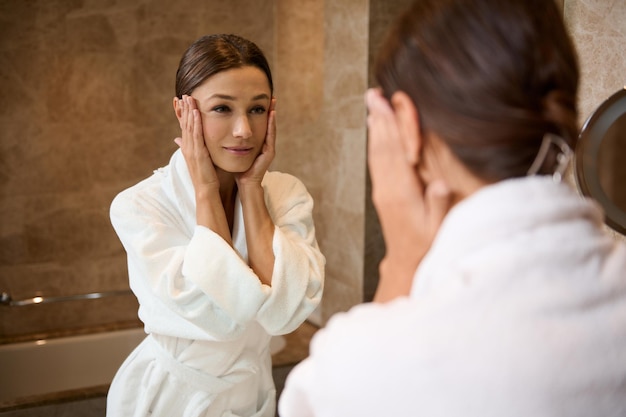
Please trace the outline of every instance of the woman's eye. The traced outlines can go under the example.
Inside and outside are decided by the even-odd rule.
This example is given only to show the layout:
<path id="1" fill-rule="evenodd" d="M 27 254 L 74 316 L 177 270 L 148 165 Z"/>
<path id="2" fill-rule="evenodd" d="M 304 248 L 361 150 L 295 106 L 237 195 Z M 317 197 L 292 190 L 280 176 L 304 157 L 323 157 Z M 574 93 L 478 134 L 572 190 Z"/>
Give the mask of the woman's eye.
<path id="1" fill-rule="evenodd" d="M 227 106 L 219 105 L 221 106 L 217 106 L 213 107 L 212 111 L 219 113 L 229 112 L 227 111 L 231 110 Z"/>
<path id="2" fill-rule="evenodd" d="M 262 114 L 266 112 L 266 111 L 265 107 L 261 106 L 258 106 L 251 109 L 251 113 L 256 114 Z"/>

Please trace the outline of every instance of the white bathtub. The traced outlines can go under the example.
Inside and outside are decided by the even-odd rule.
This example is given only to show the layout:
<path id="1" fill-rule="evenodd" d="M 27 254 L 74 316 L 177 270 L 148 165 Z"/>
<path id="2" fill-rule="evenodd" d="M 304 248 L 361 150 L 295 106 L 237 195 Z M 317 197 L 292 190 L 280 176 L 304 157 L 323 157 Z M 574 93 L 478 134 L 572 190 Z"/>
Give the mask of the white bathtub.
<path id="1" fill-rule="evenodd" d="M 22 399 L 34 399 L 38 396 L 48 395 L 61 392 L 109 385 L 119 367 L 127 356 L 146 336 L 142 328 L 132 329 L 28 342 L 0 345 L 0 407 L 23 403 Z M 272 337 L 270 349 L 273 355 L 285 347 L 285 339 L 282 337 Z"/>
<path id="2" fill-rule="evenodd" d="M 0 345 L 0 406 L 18 403 L 21 398 L 34 397 L 67 391 L 108 385 L 123 361 L 129 354 L 146 336 L 142 328 L 116 331 L 10 344 Z"/>

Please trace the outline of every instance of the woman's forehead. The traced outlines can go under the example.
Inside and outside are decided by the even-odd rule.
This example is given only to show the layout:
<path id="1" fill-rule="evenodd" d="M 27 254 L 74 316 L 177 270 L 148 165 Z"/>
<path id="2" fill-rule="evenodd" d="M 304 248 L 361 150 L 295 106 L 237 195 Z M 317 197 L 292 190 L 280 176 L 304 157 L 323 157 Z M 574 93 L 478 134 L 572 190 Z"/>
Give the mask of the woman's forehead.
<path id="1" fill-rule="evenodd" d="M 239 67 L 219 72 L 213 75 L 207 79 L 195 89 L 192 94 L 196 99 L 210 99 L 215 98 L 231 100 L 241 100 L 252 101 L 265 99 L 269 100 L 271 97 L 269 82 L 264 72 L 259 68 L 252 66 Z"/>

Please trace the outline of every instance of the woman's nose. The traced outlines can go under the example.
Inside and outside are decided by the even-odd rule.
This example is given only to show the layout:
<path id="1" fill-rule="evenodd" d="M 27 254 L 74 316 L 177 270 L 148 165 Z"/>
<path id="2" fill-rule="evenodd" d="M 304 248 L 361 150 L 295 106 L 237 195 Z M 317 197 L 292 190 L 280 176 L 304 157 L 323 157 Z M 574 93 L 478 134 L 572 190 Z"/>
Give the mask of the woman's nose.
<path id="1" fill-rule="evenodd" d="M 233 130 L 233 136 L 243 138 L 249 138 L 252 134 L 249 121 L 247 116 L 241 116 L 236 119 L 235 124 Z"/>

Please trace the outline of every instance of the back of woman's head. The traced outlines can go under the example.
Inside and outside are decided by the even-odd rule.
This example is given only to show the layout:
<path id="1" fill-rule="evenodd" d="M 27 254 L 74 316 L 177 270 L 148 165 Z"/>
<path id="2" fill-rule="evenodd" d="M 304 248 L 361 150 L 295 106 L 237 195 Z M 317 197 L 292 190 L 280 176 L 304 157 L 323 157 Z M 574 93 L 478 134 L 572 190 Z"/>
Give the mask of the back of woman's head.
<path id="1" fill-rule="evenodd" d="M 382 47 L 376 68 L 376 77 L 387 98 L 399 90 L 406 92 L 417 106 L 422 130 L 433 132 L 443 139 L 458 158 L 476 175 L 488 181 L 493 181 L 525 175 L 537 154 L 545 134 L 550 133 L 560 136 L 573 148 L 577 137 L 577 121 L 576 98 L 579 77 L 576 54 L 554 0 L 416 0 L 410 9 L 399 18 Z M 552 167 L 544 167 L 540 173 L 551 172 Z"/>
<path id="2" fill-rule="evenodd" d="M 271 93 L 273 90 L 273 83 L 269 65 L 261 49 L 254 43 L 237 35 L 227 34 L 205 35 L 192 43 L 182 56 L 176 75 L 176 96 L 180 98 L 184 95 L 188 95 L 208 78 L 221 71 L 248 66 L 256 67 L 263 71 L 267 77 Z"/>

